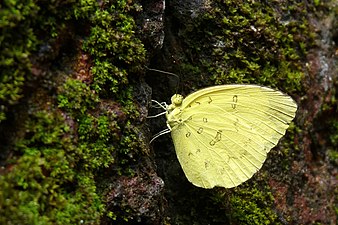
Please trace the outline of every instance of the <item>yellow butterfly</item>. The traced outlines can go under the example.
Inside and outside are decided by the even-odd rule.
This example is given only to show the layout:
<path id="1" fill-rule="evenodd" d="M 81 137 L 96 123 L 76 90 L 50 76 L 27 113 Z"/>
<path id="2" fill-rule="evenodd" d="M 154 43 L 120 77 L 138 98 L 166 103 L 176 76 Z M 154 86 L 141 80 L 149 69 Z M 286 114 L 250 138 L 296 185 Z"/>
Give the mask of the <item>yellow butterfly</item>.
<path id="1" fill-rule="evenodd" d="M 216 186 L 228 188 L 235 187 L 249 179 L 262 167 L 268 153 L 285 133 L 297 110 L 297 105 L 292 98 L 278 91 L 265 87 L 254 85 L 219 85 L 199 90 L 189 95 L 185 98 L 178 94 L 172 96 L 170 105 L 166 107 L 166 113 L 168 130 L 161 133 L 171 132 L 172 137 L 178 159 L 188 180 L 196 186 L 204 188 L 212 188 Z"/>

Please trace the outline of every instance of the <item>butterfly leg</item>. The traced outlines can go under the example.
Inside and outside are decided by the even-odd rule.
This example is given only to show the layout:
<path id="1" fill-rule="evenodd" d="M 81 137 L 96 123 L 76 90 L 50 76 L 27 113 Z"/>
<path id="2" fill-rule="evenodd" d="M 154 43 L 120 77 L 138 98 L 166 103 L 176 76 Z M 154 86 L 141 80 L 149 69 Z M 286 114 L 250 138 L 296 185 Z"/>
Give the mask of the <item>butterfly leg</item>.
<path id="1" fill-rule="evenodd" d="M 171 132 L 171 131 L 168 127 L 168 129 L 163 130 L 158 133 L 155 135 L 153 137 L 150 141 L 151 144 L 157 137 L 158 139 L 158 137 Z"/>
<path id="2" fill-rule="evenodd" d="M 151 107 L 156 108 L 161 108 L 165 110 L 166 110 L 168 106 L 166 102 L 161 102 L 161 103 L 155 100 L 150 100 L 153 102 L 157 104 L 157 106 L 151 105 Z M 158 106 L 160 107 L 157 107 Z"/>
<path id="3" fill-rule="evenodd" d="M 160 116 L 166 114 L 167 111 L 166 110 L 168 106 L 167 103 L 163 102 L 161 103 L 155 100 L 150 100 L 155 103 L 156 103 L 155 107 L 153 104 L 151 107 L 156 108 L 161 108 L 165 110 L 165 111 L 155 115 L 151 116 L 147 116 L 147 118 L 155 118 Z"/>

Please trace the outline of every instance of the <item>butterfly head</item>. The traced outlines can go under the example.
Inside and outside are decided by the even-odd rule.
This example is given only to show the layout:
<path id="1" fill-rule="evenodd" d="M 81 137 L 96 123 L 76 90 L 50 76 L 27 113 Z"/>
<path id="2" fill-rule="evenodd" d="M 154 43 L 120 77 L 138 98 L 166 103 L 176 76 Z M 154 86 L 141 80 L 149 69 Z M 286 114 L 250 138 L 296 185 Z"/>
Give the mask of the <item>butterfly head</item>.
<path id="1" fill-rule="evenodd" d="M 182 104 L 183 100 L 183 96 L 178 94 L 176 94 L 171 97 L 171 103 L 167 108 L 167 118 L 169 114 L 174 115 L 172 114 L 176 114 L 180 111 L 179 109 Z M 174 113 L 173 112 L 174 110 L 178 112 Z"/>
<path id="2" fill-rule="evenodd" d="M 182 105 L 183 100 L 183 96 L 178 94 L 176 94 L 171 97 L 171 104 L 168 106 L 166 115 L 167 119 L 167 124 L 170 130 L 176 126 L 177 126 L 182 123 L 182 120 L 180 116 L 182 111 L 181 107 Z"/>
<path id="3" fill-rule="evenodd" d="M 179 94 L 176 94 L 171 97 L 171 101 L 172 105 L 173 105 L 177 107 L 181 105 L 183 100 L 183 96 Z"/>

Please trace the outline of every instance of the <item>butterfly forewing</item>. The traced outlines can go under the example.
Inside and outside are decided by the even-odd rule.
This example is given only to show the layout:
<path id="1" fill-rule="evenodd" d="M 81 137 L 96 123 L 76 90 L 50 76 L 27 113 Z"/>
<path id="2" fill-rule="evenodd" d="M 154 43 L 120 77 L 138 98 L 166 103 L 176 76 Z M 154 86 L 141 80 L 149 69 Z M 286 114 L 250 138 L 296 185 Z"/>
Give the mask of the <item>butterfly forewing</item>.
<path id="1" fill-rule="evenodd" d="M 289 124 L 294 117 L 297 107 L 293 100 L 288 96 L 278 91 L 263 87 L 252 85 L 224 85 L 203 89 L 193 93 L 183 100 L 180 112 L 175 116 L 180 123 L 172 128 L 172 136 L 179 161 L 188 179 L 197 186 L 207 188 L 218 186 L 230 188 L 236 186 L 249 179 L 262 165 L 266 158 L 267 152 L 278 143 L 279 139 L 284 135 Z"/>

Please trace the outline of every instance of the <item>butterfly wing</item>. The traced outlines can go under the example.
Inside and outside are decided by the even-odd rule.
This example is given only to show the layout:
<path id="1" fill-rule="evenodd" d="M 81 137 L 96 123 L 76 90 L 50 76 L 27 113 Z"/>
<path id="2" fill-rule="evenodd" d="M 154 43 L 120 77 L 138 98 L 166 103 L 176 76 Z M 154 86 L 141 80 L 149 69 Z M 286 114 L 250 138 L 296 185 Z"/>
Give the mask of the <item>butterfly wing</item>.
<path id="1" fill-rule="evenodd" d="M 297 110 L 297 105 L 289 96 L 269 88 L 253 85 L 221 85 L 200 90 L 191 94 L 184 99 L 180 108 L 170 120 L 178 121 L 171 129 L 171 133 L 179 161 L 188 180 L 198 187 L 209 188 L 217 186 L 229 188 L 237 186 L 252 177 L 262 166 L 270 149 L 274 147 L 285 133 Z"/>

